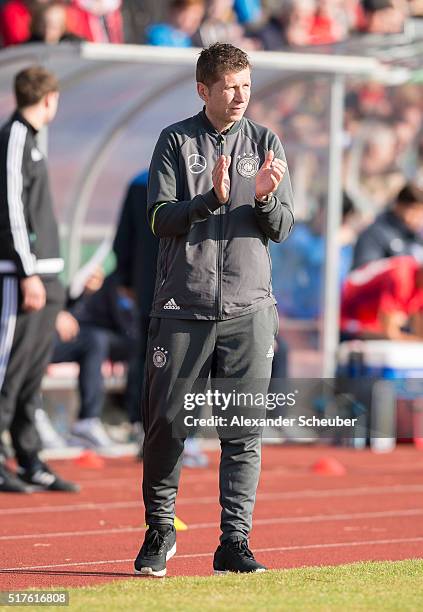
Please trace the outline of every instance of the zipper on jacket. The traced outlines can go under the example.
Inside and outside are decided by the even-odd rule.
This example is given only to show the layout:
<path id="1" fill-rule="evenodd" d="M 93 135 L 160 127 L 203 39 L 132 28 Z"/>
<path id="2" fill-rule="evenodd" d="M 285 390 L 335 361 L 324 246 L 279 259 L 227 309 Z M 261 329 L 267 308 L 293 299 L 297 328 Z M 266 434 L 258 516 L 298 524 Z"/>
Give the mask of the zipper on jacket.
<path id="1" fill-rule="evenodd" d="M 221 320 L 222 314 L 222 279 L 223 257 L 223 214 L 219 212 L 217 244 L 217 260 L 216 264 L 217 276 L 217 289 L 216 302 L 217 318 Z M 217 139 L 217 156 L 220 157 L 223 153 L 223 146 L 225 139 L 223 135 L 219 132 Z"/>

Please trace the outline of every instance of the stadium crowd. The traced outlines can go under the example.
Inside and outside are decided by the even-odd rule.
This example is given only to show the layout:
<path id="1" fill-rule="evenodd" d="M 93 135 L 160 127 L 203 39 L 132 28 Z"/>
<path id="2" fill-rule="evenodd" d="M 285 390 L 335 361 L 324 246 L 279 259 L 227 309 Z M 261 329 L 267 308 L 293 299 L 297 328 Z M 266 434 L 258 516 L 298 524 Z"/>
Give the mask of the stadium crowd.
<path id="1" fill-rule="evenodd" d="M 0 37 L 3 47 L 27 42 L 42 41 L 52 44 L 64 41 L 86 40 L 91 42 L 130 43 L 143 43 L 178 47 L 205 46 L 218 41 L 236 44 L 247 50 L 256 49 L 271 50 L 337 44 L 355 37 L 401 32 L 410 18 L 417 18 L 423 16 L 423 4 L 418 0 L 162 0 L 158 2 L 135 0 L 2 0 L 0 10 Z"/>
<path id="2" fill-rule="evenodd" d="M 411 83 L 398 87 L 387 87 L 377 83 L 356 84 L 349 82 L 348 88 L 343 139 L 344 154 L 343 187 L 355 206 L 355 213 L 349 217 L 340 237 L 341 244 L 353 244 L 359 232 L 396 199 L 396 195 L 409 179 L 422 187 L 423 181 L 423 104 L 420 85 Z M 293 274 L 292 283 L 297 285 L 300 294 L 287 293 L 287 278 L 275 278 L 275 288 L 282 311 L 286 315 L 300 319 L 316 318 L 321 311 L 314 297 L 319 285 L 324 255 L 322 211 L 325 207 L 326 179 L 328 172 L 329 120 L 329 84 L 323 80 L 291 79 L 287 85 L 282 84 L 280 90 L 262 101 L 256 100 L 251 107 L 251 115 L 258 121 L 266 117 L 287 144 L 291 162 L 296 168 L 293 179 L 296 196 L 297 219 L 305 223 L 297 225 L 290 240 L 279 249 L 274 249 L 273 255 L 278 263 L 290 253 L 298 260 L 299 251 L 295 249 L 296 237 L 308 227 L 310 236 L 302 235 L 303 251 L 307 256 Z M 319 251 L 315 249 L 316 239 L 322 243 Z"/>

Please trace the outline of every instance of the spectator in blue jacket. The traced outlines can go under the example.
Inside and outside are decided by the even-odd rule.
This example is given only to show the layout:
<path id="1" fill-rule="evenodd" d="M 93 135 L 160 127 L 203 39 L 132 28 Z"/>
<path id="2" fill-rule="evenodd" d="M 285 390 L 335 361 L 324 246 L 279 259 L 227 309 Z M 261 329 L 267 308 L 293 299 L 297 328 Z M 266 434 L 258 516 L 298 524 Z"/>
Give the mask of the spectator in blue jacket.
<path id="1" fill-rule="evenodd" d="M 294 319 L 314 319 L 319 317 L 321 310 L 321 293 L 323 285 L 323 268 L 325 256 L 325 244 L 324 227 L 325 209 L 322 202 L 314 217 L 309 223 L 297 223 L 288 242 L 284 244 L 274 253 L 275 261 L 273 277 L 274 290 L 277 298 L 281 314 Z M 351 224 L 352 231 L 342 232 L 348 237 L 340 236 L 340 244 L 339 276 L 340 286 L 347 275 L 351 267 L 355 236 L 354 224 Z M 349 221 L 356 214 L 354 205 L 348 196 L 344 193 L 343 202 L 343 224 L 342 229 L 349 225 Z M 284 274 L 277 274 L 279 261 Z"/>

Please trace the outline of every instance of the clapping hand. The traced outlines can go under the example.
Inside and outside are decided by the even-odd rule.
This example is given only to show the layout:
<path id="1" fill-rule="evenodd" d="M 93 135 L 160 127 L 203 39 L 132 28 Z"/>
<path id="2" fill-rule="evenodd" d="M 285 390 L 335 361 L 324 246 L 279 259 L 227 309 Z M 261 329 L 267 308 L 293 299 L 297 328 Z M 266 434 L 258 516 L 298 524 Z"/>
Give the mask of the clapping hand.
<path id="1" fill-rule="evenodd" d="M 265 161 L 259 170 L 256 176 L 256 184 L 255 197 L 259 200 L 267 196 L 276 190 L 282 180 L 287 169 L 287 162 L 275 157 L 273 150 L 269 150 L 266 155 Z"/>
<path id="2" fill-rule="evenodd" d="M 224 204 L 228 202 L 230 190 L 230 181 L 228 169 L 231 163 L 231 156 L 221 155 L 217 161 L 212 172 L 212 180 L 215 193 L 220 203 Z"/>

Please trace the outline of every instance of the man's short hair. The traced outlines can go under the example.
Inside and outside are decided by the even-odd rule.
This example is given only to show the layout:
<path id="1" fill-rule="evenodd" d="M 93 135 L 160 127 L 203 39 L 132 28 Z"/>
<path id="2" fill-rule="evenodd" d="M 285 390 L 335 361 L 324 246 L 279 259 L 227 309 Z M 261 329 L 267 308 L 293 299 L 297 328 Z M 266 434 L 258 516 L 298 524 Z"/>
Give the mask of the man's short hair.
<path id="1" fill-rule="evenodd" d="M 239 72 L 247 68 L 251 68 L 248 56 L 244 51 L 230 44 L 224 43 L 216 43 L 204 49 L 200 54 L 196 68 L 196 81 L 203 83 L 209 87 L 219 80 L 221 76 L 230 72 Z"/>
<path id="2" fill-rule="evenodd" d="M 172 12 L 172 10 L 178 11 L 179 10 L 183 10 L 192 6 L 200 6 L 204 7 L 205 5 L 205 0 L 171 0 L 170 5 L 169 3 L 169 8 Z"/>
<path id="3" fill-rule="evenodd" d="M 362 6 L 366 12 L 372 13 L 389 8 L 392 8 L 393 5 L 392 0 L 362 0 Z"/>
<path id="4" fill-rule="evenodd" d="M 40 66 L 35 65 L 27 68 L 21 71 L 15 76 L 14 86 L 17 108 L 25 108 L 36 104 L 48 93 L 59 91 L 59 82 L 55 75 L 44 68 Z"/>
<path id="5" fill-rule="evenodd" d="M 409 182 L 404 186 L 398 194 L 396 198 L 396 205 L 399 206 L 406 207 L 414 205 L 418 202 L 418 203 L 423 205 L 423 189 L 411 182 Z"/>

